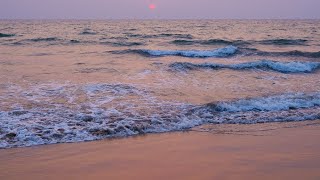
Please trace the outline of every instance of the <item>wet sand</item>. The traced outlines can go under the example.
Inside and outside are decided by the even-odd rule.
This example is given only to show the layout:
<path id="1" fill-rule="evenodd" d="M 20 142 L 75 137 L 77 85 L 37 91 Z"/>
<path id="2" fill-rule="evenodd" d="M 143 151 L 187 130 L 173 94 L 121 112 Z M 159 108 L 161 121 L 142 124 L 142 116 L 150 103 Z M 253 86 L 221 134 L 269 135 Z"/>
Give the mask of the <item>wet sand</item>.
<path id="1" fill-rule="evenodd" d="M 50 145 L 27 148 L 6 149 L 0 150 L 0 179 L 6 180 L 17 179 L 105 179 L 292 179 L 320 179 L 320 127 L 318 123 L 311 125 L 303 125 L 278 128 L 273 130 L 244 133 L 216 133 L 193 131 L 162 134 L 153 134 L 128 138 L 79 143 Z M 238 125 L 245 127 L 250 125 Z"/>

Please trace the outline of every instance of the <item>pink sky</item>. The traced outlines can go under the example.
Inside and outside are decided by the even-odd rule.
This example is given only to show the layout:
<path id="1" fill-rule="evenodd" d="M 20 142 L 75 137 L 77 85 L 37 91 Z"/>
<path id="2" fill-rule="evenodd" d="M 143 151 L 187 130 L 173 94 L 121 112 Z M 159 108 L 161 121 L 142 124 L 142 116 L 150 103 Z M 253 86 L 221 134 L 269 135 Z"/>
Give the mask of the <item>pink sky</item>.
<path id="1" fill-rule="evenodd" d="M 16 18 L 21 19 L 98 19 L 151 19 L 155 18 L 168 19 L 189 19 L 193 18 L 222 19 L 226 18 L 237 19 L 286 18 L 320 18 L 320 0 L 1 0 L 0 11 L 0 19 Z M 154 4 L 155 8 L 151 11 L 150 4 Z"/>

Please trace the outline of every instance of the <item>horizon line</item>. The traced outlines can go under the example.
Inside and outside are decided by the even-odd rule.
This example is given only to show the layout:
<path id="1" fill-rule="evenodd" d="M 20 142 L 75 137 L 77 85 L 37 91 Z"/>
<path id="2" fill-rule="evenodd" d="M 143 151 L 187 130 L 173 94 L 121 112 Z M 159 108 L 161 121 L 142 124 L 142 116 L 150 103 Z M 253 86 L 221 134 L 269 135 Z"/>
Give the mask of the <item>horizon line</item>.
<path id="1" fill-rule="evenodd" d="M 320 20 L 320 18 L 0 18 L 1 21 L 5 20 Z"/>

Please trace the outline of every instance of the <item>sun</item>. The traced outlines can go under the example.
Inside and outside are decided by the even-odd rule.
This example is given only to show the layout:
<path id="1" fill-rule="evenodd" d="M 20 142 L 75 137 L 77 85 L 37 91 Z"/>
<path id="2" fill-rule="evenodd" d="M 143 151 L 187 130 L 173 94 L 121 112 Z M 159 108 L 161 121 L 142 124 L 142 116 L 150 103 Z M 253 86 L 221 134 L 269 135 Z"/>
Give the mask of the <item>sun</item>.
<path id="1" fill-rule="evenodd" d="M 156 9 L 156 5 L 154 4 L 150 4 L 149 7 L 150 10 L 152 10 Z"/>

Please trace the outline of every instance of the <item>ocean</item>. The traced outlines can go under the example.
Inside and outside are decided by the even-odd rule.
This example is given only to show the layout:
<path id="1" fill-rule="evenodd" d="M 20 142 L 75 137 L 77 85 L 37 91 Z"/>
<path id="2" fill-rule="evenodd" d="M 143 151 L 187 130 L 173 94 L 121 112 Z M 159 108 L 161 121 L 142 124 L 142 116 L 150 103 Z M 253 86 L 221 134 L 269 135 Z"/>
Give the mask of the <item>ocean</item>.
<path id="1" fill-rule="evenodd" d="M 320 20 L 314 20 L 40 20 L 0 20 L 0 148 L 22 147 L 47 144 L 88 141 L 117 137 L 124 137 L 142 134 L 189 130 L 200 125 L 213 124 L 251 124 L 275 122 L 308 121 L 320 119 Z"/>

